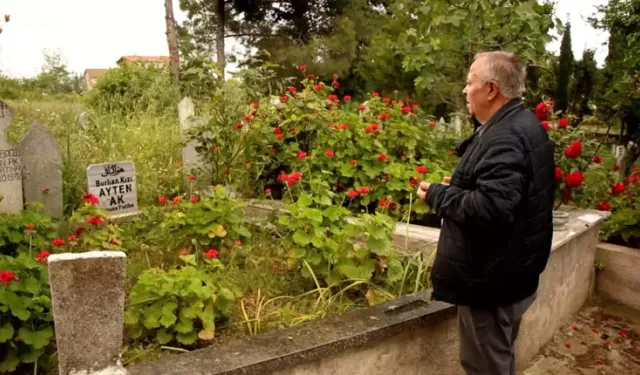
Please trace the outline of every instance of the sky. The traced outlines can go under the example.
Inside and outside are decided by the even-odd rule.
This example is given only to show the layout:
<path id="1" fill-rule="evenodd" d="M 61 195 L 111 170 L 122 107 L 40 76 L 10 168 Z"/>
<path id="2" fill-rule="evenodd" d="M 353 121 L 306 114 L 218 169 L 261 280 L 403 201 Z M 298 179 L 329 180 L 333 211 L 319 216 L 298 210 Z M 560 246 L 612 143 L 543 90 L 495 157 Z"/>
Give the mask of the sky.
<path id="1" fill-rule="evenodd" d="M 0 36 L 0 72 L 11 77 L 32 77 L 38 73 L 43 66 L 43 50 L 59 52 L 70 70 L 80 74 L 87 68 L 114 68 L 116 60 L 125 55 L 169 55 L 165 33 L 164 2 L 160 0 L 3 0 L 0 4 L 0 14 L 11 14 L 11 22 L 1 26 L 4 32 Z M 604 4 L 608 0 L 556 0 L 556 15 L 565 21 L 569 17 L 572 23 L 572 46 L 575 58 L 581 58 L 584 47 L 596 49 L 596 60 L 601 64 L 607 54 L 606 42 L 609 36 L 591 28 L 585 18 L 593 13 L 595 5 Z M 177 8 L 178 0 L 174 0 L 176 22 L 184 21 L 185 15 Z M 550 51 L 559 51 L 560 40 L 548 45 Z M 232 43 L 228 43 L 228 53 L 236 47 Z"/>

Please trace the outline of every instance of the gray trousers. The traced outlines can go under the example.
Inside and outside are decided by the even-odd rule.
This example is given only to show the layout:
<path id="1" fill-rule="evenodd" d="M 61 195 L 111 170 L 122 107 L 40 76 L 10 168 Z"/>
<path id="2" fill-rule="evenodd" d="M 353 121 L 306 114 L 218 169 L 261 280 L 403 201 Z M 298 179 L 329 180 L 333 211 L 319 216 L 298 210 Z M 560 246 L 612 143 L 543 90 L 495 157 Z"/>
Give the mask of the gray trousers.
<path id="1" fill-rule="evenodd" d="M 460 338 L 460 359 L 462 367 L 467 375 L 515 375 L 515 343 L 520 326 L 522 316 L 535 299 L 536 293 L 521 301 L 506 306 L 490 309 L 478 309 L 465 306 L 458 306 L 458 323 Z"/>

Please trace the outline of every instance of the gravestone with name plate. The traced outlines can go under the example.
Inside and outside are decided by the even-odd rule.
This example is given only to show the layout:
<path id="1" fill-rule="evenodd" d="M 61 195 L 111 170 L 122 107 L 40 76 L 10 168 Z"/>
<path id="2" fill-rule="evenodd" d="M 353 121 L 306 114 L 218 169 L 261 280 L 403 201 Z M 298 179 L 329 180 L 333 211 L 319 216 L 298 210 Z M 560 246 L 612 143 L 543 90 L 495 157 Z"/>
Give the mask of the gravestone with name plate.
<path id="1" fill-rule="evenodd" d="M 99 200 L 99 206 L 107 211 L 109 217 L 120 217 L 134 215 L 138 213 L 137 192 L 136 184 L 135 163 L 128 161 L 90 165 L 87 170 L 88 186 L 89 193 L 95 195 Z"/>
<path id="2" fill-rule="evenodd" d="M 13 116 L 13 112 L 4 102 L 0 101 L 0 212 L 17 213 L 23 209 L 23 202 L 22 179 L 20 155 L 20 150 L 15 146 L 9 143 L 6 137 L 6 130 L 11 123 Z"/>

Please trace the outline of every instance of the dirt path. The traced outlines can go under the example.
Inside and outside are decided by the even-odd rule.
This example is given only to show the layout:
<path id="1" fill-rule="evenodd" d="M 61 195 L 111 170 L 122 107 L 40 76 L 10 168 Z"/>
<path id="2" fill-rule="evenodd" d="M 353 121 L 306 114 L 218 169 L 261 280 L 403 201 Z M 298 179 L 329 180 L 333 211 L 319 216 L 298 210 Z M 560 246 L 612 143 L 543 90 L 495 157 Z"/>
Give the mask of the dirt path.
<path id="1" fill-rule="evenodd" d="M 588 304 L 564 327 L 555 335 L 553 339 L 530 364 L 528 369 L 524 371 L 522 375 L 640 375 L 640 312 L 628 308 L 614 303 L 595 300 Z"/>

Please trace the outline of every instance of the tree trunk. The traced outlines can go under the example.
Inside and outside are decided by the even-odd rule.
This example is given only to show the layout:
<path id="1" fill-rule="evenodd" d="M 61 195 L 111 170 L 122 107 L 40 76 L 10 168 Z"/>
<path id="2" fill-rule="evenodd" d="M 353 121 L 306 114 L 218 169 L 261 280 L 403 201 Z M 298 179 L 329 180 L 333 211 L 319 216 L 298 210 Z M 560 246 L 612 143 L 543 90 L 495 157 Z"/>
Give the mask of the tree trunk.
<path id="1" fill-rule="evenodd" d="M 179 87 L 180 75 L 180 61 L 175 21 L 173 9 L 173 4 L 172 0 L 165 0 L 165 8 L 166 32 L 168 47 L 170 55 L 170 70 L 173 78 L 173 82 L 176 87 Z"/>
<path id="2" fill-rule="evenodd" d="M 220 80 L 224 82 L 225 76 L 226 61 L 225 58 L 225 15 L 225 0 L 217 0 L 216 16 L 217 20 L 216 25 L 216 47 L 217 61 L 219 68 L 221 71 L 220 76 Z"/>

